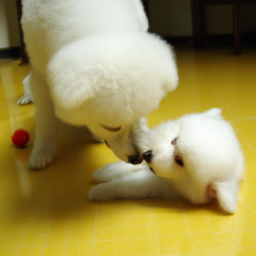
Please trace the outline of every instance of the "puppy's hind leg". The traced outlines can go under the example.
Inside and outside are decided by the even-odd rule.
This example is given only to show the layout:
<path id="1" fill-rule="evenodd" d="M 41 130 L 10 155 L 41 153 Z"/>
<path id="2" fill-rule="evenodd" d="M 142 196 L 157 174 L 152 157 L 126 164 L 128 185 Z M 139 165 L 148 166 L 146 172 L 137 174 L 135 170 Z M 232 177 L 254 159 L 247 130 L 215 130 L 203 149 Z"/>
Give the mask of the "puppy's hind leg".
<path id="1" fill-rule="evenodd" d="M 29 160 L 31 168 L 36 169 L 41 169 L 52 163 L 53 157 L 55 151 L 56 139 L 57 123 L 57 119 L 54 113 L 54 108 L 53 103 L 50 96 L 49 89 L 47 85 L 44 77 L 36 71 L 32 69 L 30 81 L 32 93 L 33 93 L 36 109 L 35 120 L 36 118 L 36 138 L 34 142 L 34 146 Z"/>

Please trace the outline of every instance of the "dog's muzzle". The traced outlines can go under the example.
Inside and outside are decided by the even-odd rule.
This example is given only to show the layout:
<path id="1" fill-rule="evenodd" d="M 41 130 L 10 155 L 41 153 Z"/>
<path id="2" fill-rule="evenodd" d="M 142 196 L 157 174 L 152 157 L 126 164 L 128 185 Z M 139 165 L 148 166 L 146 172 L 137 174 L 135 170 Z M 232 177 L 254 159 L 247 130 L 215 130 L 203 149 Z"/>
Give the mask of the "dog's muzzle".
<path id="1" fill-rule="evenodd" d="M 134 165 L 141 164 L 141 163 L 144 159 L 147 163 L 150 163 L 153 155 L 153 151 L 151 150 L 149 150 L 143 153 L 141 154 L 143 155 L 139 155 L 139 153 L 137 153 L 134 155 L 129 156 L 128 159 L 128 163 L 130 163 Z"/>
<path id="2" fill-rule="evenodd" d="M 138 154 L 140 153 L 137 153 L 128 157 L 128 163 L 130 163 L 134 165 L 141 164 L 142 160 L 143 162 L 143 157 Z"/>

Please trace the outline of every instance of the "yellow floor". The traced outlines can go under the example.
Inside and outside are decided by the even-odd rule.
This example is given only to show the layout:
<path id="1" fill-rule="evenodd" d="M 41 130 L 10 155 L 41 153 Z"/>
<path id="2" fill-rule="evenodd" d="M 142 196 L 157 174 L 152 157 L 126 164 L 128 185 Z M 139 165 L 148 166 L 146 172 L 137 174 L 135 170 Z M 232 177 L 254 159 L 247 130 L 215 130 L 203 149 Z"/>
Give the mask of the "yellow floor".
<path id="1" fill-rule="evenodd" d="M 247 169 L 240 193 L 239 208 L 235 215 L 227 215 L 220 210 L 216 202 L 205 206 L 195 206 L 187 202 L 158 199 L 132 200 L 119 200 L 110 202 L 98 203 L 88 201 L 87 196 L 89 189 L 93 186 L 92 173 L 105 164 L 118 161 L 112 152 L 103 144 L 94 144 L 85 130 L 71 128 L 63 124 L 60 125 L 59 143 L 54 163 L 44 170 L 36 172 L 30 171 L 28 167 L 28 158 L 32 148 L 35 123 L 33 119 L 34 105 L 19 106 L 15 103 L 22 94 L 22 80 L 31 68 L 18 66 L 19 61 L 7 61 L 0 64 L 0 192 L 0 256 L 27 256 L 48 255 L 52 256 L 101 255 L 135 256 L 168 255 L 218 255 L 256 255 L 256 107 L 256 48 L 244 48 L 243 55 L 233 57 L 231 48 L 209 49 L 195 51 L 191 48 L 178 47 L 177 53 L 180 81 L 178 89 L 164 99 L 159 109 L 149 115 L 149 122 L 152 127 L 168 119 L 172 119 L 189 112 L 200 112 L 213 107 L 221 107 L 226 119 L 230 121 L 235 128 L 245 154 Z M 26 128 L 32 137 L 26 149 L 18 149 L 13 146 L 11 140 L 12 132 L 18 128 Z"/>

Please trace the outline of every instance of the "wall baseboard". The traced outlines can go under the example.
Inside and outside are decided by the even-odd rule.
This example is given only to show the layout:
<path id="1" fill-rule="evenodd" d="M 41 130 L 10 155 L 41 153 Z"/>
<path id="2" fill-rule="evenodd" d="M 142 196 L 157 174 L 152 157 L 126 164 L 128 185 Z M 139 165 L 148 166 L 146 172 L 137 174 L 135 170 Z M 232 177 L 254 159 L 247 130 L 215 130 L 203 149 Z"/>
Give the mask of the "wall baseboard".
<path id="1" fill-rule="evenodd" d="M 12 47 L 10 48 L 6 48 L 0 49 L 0 59 L 13 59 L 20 58 L 21 54 L 21 52 L 20 47 Z"/>
<path id="2" fill-rule="evenodd" d="M 205 44 L 211 46 L 222 46 L 233 45 L 234 39 L 234 38 L 233 34 L 223 34 L 219 35 L 207 35 L 206 37 Z M 168 42 L 174 45 L 187 44 L 192 44 L 193 42 L 192 38 L 191 36 L 177 37 L 167 36 L 163 36 L 164 39 Z M 256 44 L 256 33 L 243 33 L 245 34 L 241 34 L 241 40 L 242 46 L 255 46 Z"/>

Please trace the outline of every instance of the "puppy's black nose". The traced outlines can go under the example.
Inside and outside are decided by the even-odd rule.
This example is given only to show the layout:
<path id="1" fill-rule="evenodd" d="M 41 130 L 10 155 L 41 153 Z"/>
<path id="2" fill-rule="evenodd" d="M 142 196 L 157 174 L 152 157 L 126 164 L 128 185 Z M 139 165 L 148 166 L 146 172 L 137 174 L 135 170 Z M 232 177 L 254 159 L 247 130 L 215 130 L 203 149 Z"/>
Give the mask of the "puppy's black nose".
<path id="1" fill-rule="evenodd" d="M 153 154 L 152 150 L 149 150 L 145 152 L 142 154 L 144 160 L 148 163 L 150 163 L 152 158 Z"/>
<path id="2" fill-rule="evenodd" d="M 142 156 L 141 158 L 138 152 L 137 154 L 129 156 L 128 158 L 128 162 L 134 165 L 140 164 L 143 160 Z"/>

